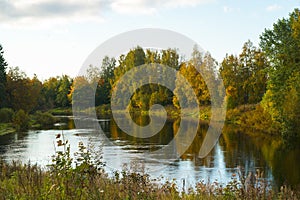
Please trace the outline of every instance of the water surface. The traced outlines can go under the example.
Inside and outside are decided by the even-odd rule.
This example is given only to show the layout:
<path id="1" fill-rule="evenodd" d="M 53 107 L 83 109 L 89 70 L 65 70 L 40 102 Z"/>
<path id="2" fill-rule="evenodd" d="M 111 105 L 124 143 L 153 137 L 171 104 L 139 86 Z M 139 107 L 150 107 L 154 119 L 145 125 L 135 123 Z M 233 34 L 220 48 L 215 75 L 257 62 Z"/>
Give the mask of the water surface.
<path id="1" fill-rule="evenodd" d="M 134 164 L 140 171 L 141 163 L 143 163 L 144 170 L 150 174 L 152 178 L 163 176 L 162 180 L 171 180 L 175 179 L 180 186 L 182 180 L 186 179 L 186 187 L 190 187 L 195 185 L 195 183 L 203 180 L 212 182 L 216 180 L 221 183 L 227 183 L 232 180 L 232 175 L 237 173 L 237 168 L 240 168 L 243 173 L 247 174 L 259 170 L 264 172 L 264 178 L 268 181 L 275 185 L 280 185 L 285 184 L 296 185 L 300 184 L 300 172 L 299 168 L 300 162 L 299 156 L 300 150 L 284 150 L 280 148 L 280 143 L 272 140 L 250 137 L 243 133 L 236 131 L 235 127 L 229 126 L 225 126 L 218 142 L 210 153 L 203 159 L 199 158 L 198 154 L 202 143 L 207 131 L 208 125 L 200 122 L 198 130 L 195 130 L 195 121 L 182 122 L 178 121 L 168 121 L 160 132 L 152 137 L 143 139 L 133 137 L 121 131 L 113 119 L 103 119 L 98 121 L 105 133 L 101 133 L 93 129 L 76 129 L 73 120 L 67 117 L 61 117 L 59 123 L 47 130 L 33 130 L 23 133 L 16 133 L 3 136 L 0 137 L 0 156 L 7 161 L 18 160 L 35 163 L 45 167 L 52 162 L 52 156 L 56 151 L 61 149 L 56 147 L 56 135 L 63 133 L 65 140 L 68 140 L 71 147 L 71 154 L 78 150 L 78 144 L 81 140 L 85 145 L 92 145 L 95 151 L 101 151 L 103 156 L 103 161 L 107 164 L 105 169 L 109 174 L 116 170 L 121 170 L 125 164 L 133 166 Z M 188 133 L 193 131 L 197 131 L 195 138 L 184 137 L 176 139 L 176 147 L 173 151 L 182 152 L 183 144 L 192 143 L 182 156 L 173 162 L 167 162 L 163 159 L 145 160 L 144 153 L 153 152 L 165 146 L 173 139 L 180 125 L 185 124 L 185 131 Z M 150 122 L 147 117 L 139 117 L 135 121 L 142 126 Z M 149 170 L 155 167 L 160 169 L 157 171 Z M 108 138 L 110 143 L 105 142 Z"/>

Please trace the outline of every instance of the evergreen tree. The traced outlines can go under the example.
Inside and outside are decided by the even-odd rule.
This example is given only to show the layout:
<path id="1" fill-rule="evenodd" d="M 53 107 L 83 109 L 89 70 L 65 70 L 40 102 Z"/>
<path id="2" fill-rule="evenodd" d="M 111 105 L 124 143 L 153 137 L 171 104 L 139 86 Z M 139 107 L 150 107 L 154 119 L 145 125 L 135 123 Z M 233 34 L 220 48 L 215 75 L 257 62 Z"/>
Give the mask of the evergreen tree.
<path id="1" fill-rule="evenodd" d="M 7 83 L 6 76 L 6 71 L 7 63 L 4 58 L 4 52 L 2 47 L 0 43 L 0 108 L 7 106 L 7 101 L 6 84 Z"/>

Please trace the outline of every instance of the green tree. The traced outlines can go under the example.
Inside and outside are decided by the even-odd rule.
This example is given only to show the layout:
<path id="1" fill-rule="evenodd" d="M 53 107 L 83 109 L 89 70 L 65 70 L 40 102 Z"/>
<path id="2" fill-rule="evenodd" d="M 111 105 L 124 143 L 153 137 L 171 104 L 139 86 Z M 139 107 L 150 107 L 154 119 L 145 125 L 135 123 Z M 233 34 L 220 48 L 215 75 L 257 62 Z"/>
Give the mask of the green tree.
<path id="1" fill-rule="evenodd" d="M 39 109 L 40 104 L 41 102 L 42 96 L 41 92 L 43 87 L 41 82 L 36 75 L 35 73 L 33 78 L 28 80 L 29 81 L 28 83 L 29 91 L 28 89 L 29 94 L 30 95 L 28 95 L 31 100 L 32 101 L 30 105 L 32 105 L 32 111 Z"/>
<path id="2" fill-rule="evenodd" d="M 2 46 L 0 44 L 0 108 L 7 106 L 7 102 L 6 85 L 6 72 L 7 62 L 5 60 L 3 55 L 4 53 Z"/>
<path id="3" fill-rule="evenodd" d="M 145 64 L 145 53 L 143 49 L 144 48 L 142 48 L 138 46 L 138 47 L 134 49 L 134 66 L 139 66 Z"/>
<path id="4" fill-rule="evenodd" d="M 126 85 L 117 84 L 118 80 L 128 71 L 137 66 L 145 64 L 145 54 L 144 50 L 140 47 L 136 47 L 128 52 L 126 55 L 122 55 L 120 56 L 118 61 L 119 65 L 114 69 L 114 76 L 111 80 L 110 82 L 111 84 L 111 88 L 117 91 L 118 91 L 117 97 L 118 96 L 122 97 L 122 93 L 126 92 L 128 89 Z M 135 93 L 132 98 L 131 105 L 132 106 L 134 107 L 139 104 L 136 100 L 141 99 L 135 95 L 140 95 L 137 93 Z M 123 105 L 124 107 L 125 102 L 122 102 L 123 98 L 118 98 L 118 104 Z"/>
<path id="5" fill-rule="evenodd" d="M 60 107 L 66 107 L 70 106 L 70 102 L 68 96 L 69 92 L 70 94 L 71 86 L 72 82 L 69 76 L 65 75 L 63 75 L 59 80 L 59 81 L 56 98 L 55 101 L 57 106 Z"/>
<path id="6" fill-rule="evenodd" d="M 96 106 L 104 104 L 110 104 L 111 90 L 111 83 L 113 80 L 114 76 L 114 72 L 116 65 L 116 60 L 113 58 L 109 58 L 107 55 L 102 61 L 102 66 L 100 72 L 99 70 L 99 75 L 100 75 L 98 79 L 97 88 L 95 96 L 95 102 Z"/>
<path id="7" fill-rule="evenodd" d="M 227 107 L 229 108 L 233 108 L 237 106 L 241 100 L 240 99 L 240 95 L 238 94 L 238 90 L 240 82 L 238 74 L 239 74 L 238 70 L 238 66 L 239 64 L 237 56 L 231 55 L 226 55 L 226 56 L 222 62 L 220 68 L 220 74 L 223 80 L 224 85 L 226 90 L 226 97 Z"/>
<path id="8" fill-rule="evenodd" d="M 42 93 L 40 103 L 40 107 L 44 109 L 50 109 L 54 108 L 56 104 L 55 104 L 57 97 L 59 85 L 59 79 L 56 77 L 52 77 L 43 82 L 43 85 L 41 93 Z"/>
<path id="9" fill-rule="evenodd" d="M 269 63 L 264 53 L 258 48 L 254 47 L 252 41 L 247 41 L 243 46 L 241 54 L 238 56 L 230 55 L 226 55 L 226 56 L 221 64 L 219 71 L 226 89 L 226 96 L 227 104 L 228 108 L 233 108 L 239 105 L 252 104 L 258 103 L 261 101 L 266 89 L 267 78 L 268 76 Z"/>
<path id="10" fill-rule="evenodd" d="M 20 109 L 15 115 L 13 120 L 13 124 L 15 127 L 17 131 L 26 131 L 29 127 L 29 117 L 28 115 L 24 110 Z"/>
<path id="11" fill-rule="evenodd" d="M 300 119 L 299 111 L 300 107 L 299 101 L 300 95 L 300 89 L 299 85 L 300 79 L 299 75 L 300 71 L 300 13 L 299 9 L 295 9 L 289 16 L 289 18 L 283 18 L 274 23 L 272 29 L 266 29 L 260 37 L 260 46 L 265 52 L 271 64 L 270 72 L 269 73 L 268 90 L 264 96 L 263 105 L 266 110 L 270 113 L 274 120 L 278 121 L 281 125 L 284 140 L 290 142 L 300 135 L 299 125 Z"/>

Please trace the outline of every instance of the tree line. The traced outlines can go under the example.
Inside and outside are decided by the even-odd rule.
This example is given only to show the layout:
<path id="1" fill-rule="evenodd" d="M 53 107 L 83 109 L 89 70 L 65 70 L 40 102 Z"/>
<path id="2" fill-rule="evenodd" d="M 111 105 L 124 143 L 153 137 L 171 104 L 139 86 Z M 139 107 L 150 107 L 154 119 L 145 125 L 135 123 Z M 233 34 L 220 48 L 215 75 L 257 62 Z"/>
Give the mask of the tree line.
<path id="1" fill-rule="evenodd" d="M 273 121 L 279 124 L 284 138 L 292 138 L 299 137 L 300 113 L 300 14 L 299 9 L 295 9 L 287 18 L 279 19 L 271 29 L 265 29 L 260 36 L 259 47 L 255 47 L 251 41 L 245 42 L 239 55 L 227 54 L 221 63 L 217 63 L 208 52 L 200 52 L 195 45 L 190 59 L 186 60 L 174 49 L 167 49 L 159 51 L 137 47 L 122 55 L 118 58 L 112 58 L 106 57 L 102 60 L 101 67 L 90 66 L 86 76 L 79 76 L 74 78 L 64 75 L 57 77 L 52 77 L 42 82 L 35 76 L 31 79 L 17 67 L 9 69 L 4 57 L 2 46 L 0 46 L 0 108 L 8 107 L 16 111 L 21 109 L 28 113 L 60 107 L 71 107 L 73 95 L 82 95 L 87 96 L 91 91 L 95 91 L 95 106 L 109 105 L 112 91 L 118 89 L 121 94 L 127 90 L 127 86 L 117 84 L 118 80 L 128 71 L 144 64 L 156 63 L 169 66 L 185 77 L 193 89 L 200 105 L 207 106 L 211 105 L 210 92 L 214 92 L 222 96 L 221 91 L 218 84 L 214 84 L 213 90 L 208 90 L 207 83 L 197 69 L 198 67 L 207 76 L 205 80 L 217 83 L 222 79 L 226 90 L 226 101 L 228 109 L 233 109 L 242 105 L 251 104 L 260 104 Z M 177 80 L 174 92 L 159 84 L 149 84 L 137 89 L 131 97 L 130 107 L 145 110 L 149 109 L 153 104 L 170 105 L 180 109 L 179 97 L 185 102 L 191 102 L 191 95 L 187 93 L 181 82 Z M 175 81 L 177 77 L 170 77 L 170 81 Z"/>

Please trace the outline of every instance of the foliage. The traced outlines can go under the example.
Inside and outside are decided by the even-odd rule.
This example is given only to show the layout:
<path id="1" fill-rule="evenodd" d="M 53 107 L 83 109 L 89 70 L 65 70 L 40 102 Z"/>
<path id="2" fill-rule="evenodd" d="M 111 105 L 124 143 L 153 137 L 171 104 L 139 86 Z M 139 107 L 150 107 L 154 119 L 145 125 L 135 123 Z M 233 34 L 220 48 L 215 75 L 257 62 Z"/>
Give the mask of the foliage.
<path id="1" fill-rule="evenodd" d="M 177 49 L 167 49 L 156 51 L 149 49 L 144 49 L 138 46 L 117 58 L 104 57 L 101 64 L 101 69 L 91 65 L 86 76 L 80 76 L 73 79 L 66 75 L 58 77 L 52 77 L 42 82 L 35 76 L 31 79 L 17 67 L 11 68 L 6 72 L 7 64 L 4 58 L 2 46 L 0 44 L 0 108 L 7 107 L 12 108 L 15 112 L 21 109 L 28 113 L 33 113 L 39 110 L 44 111 L 51 109 L 57 113 L 64 113 L 57 108 L 63 108 L 70 114 L 70 105 L 77 105 L 86 110 L 96 105 L 97 114 L 110 114 L 110 100 L 112 91 L 117 90 L 120 97 L 117 103 L 121 105 L 125 104 L 123 96 L 128 90 L 128 85 L 117 84 L 121 77 L 130 70 L 136 70 L 138 66 L 146 64 L 160 64 L 153 72 L 158 74 L 157 78 L 163 78 L 167 81 L 174 83 L 176 87 L 174 92 L 158 84 L 148 84 L 136 89 L 134 93 L 128 106 L 133 111 L 141 110 L 145 114 L 153 104 L 160 104 L 166 107 L 174 106 L 177 110 L 172 113 L 177 117 L 180 109 L 187 103 L 191 103 L 193 98 L 186 87 L 192 87 L 201 106 L 210 106 L 212 96 L 221 96 L 219 89 L 221 78 L 224 82 L 226 95 L 225 100 L 229 109 L 227 113 L 227 121 L 247 127 L 272 133 L 276 128 L 287 144 L 296 142 L 300 137 L 300 81 L 300 9 L 295 9 L 288 18 L 278 20 L 271 29 L 266 29 L 260 37 L 260 48 L 254 47 L 251 41 L 245 42 L 239 55 L 227 55 L 222 62 L 218 71 L 216 62 L 209 53 L 200 52 L 195 45 L 190 60 L 184 60 L 178 53 Z M 184 77 L 190 85 L 186 86 L 178 77 L 164 73 L 164 66 L 168 66 L 176 70 Z M 241 106 L 253 105 L 260 104 L 260 106 L 252 110 L 241 110 Z M 151 82 L 155 78 L 146 75 L 140 79 Z M 40 116 L 42 123 L 50 123 L 51 119 L 43 119 L 50 116 Z M 208 119 L 209 115 L 201 115 L 201 119 Z M 183 105 L 179 105 L 178 99 L 182 99 Z M 208 90 L 209 84 L 213 88 Z M 135 88 L 135 84 L 129 87 Z M 129 77 L 130 81 L 134 77 Z"/>
<path id="2" fill-rule="evenodd" d="M 95 93 L 93 91 L 93 84 L 90 84 L 86 78 L 87 77 L 81 76 L 77 76 L 79 77 L 74 78 L 70 93 L 68 95 L 69 100 L 73 102 L 71 103 L 74 105 L 80 105 L 80 108 L 88 108 L 95 105 L 94 98 Z"/>
<path id="3" fill-rule="evenodd" d="M 53 77 L 52 77 L 43 82 L 43 87 L 41 93 L 41 103 L 40 107 L 43 108 L 49 109 L 54 108 L 59 86 L 59 82 L 57 78 Z"/>
<path id="4" fill-rule="evenodd" d="M 242 113 L 242 114 L 239 120 L 239 123 L 242 128 L 249 130 L 249 128 L 252 132 L 256 132 L 271 134 L 278 134 L 278 127 L 279 125 L 275 122 L 273 121 L 269 113 L 264 110 L 261 105 L 260 106 L 259 104 L 255 106 L 255 109 Z"/>
<path id="5" fill-rule="evenodd" d="M 132 163 L 129 169 L 126 164 L 121 172 L 117 171 L 110 178 L 103 170 L 104 165 L 101 156 L 95 161 L 93 157 L 93 153 L 81 143 L 79 143 L 79 149 L 75 156 L 74 160 L 70 157 L 70 148 L 68 142 L 64 140 L 63 135 L 59 134 L 57 137 L 57 150 L 52 163 L 47 170 L 42 170 L 39 166 L 30 164 L 22 164 L 19 162 L 14 162 L 8 164 L 0 160 L 0 198 L 3 199 L 296 199 L 300 197 L 299 190 L 293 190 L 287 186 L 282 186 L 279 191 L 270 187 L 267 182 L 261 179 L 262 172 L 256 170 L 256 173 L 245 176 L 238 167 L 237 173 L 232 175 L 232 181 L 225 185 L 215 182 L 206 182 L 201 181 L 196 184 L 194 188 L 183 189 L 179 192 L 179 186 L 173 181 L 167 181 L 164 183 L 159 183 L 160 179 L 151 179 L 149 175 L 143 172 L 143 167 L 138 163 Z M 75 165 L 71 164 L 75 161 Z"/>
<path id="6" fill-rule="evenodd" d="M 192 59 L 188 62 L 182 63 L 182 64 L 179 70 L 180 75 L 181 75 L 187 80 L 190 85 L 187 85 L 182 82 L 182 80 L 177 77 L 176 83 L 176 87 L 174 91 L 175 95 L 173 98 L 173 103 L 175 107 L 179 108 L 179 106 L 183 107 L 185 105 L 198 106 L 196 105 L 192 105 L 193 99 L 193 95 L 186 92 L 189 91 L 186 87 L 192 87 L 198 101 L 202 105 L 210 105 L 211 97 L 210 92 L 217 92 L 218 85 L 216 84 L 217 82 L 215 74 L 216 66 L 217 66 L 215 61 L 208 52 L 203 56 L 201 52 L 200 53 L 196 45 L 192 54 Z M 179 105 L 178 98 L 181 98 L 183 105 Z M 211 91 L 208 90 L 208 83 L 212 87 Z"/>
<path id="7" fill-rule="evenodd" d="M 131 50 L 125 55 L 121 55 L 118 61 L 119 65 L 114 69 L 114 75 L 111 81 L 111 86 L 112 90 L 118 91 L 117 96 L 123 97 L 122 96 L 128 89 L 125 84 L 117 84 L 119 80 L 124 74 L 130 70 L 137 70 L 136 66 L 137 67 L 144 64 L 147 64 L 152 73 L 146 72 L 145 76 L 141 77 L 144 81 L 151 82 L 151 80 L 156 79 L 157 77 L 152 77 L 148 75 L 157 73 L 158 78 L 164 78 L 166 81 L 175 82 L 175 76 L 171 76 L 166 74 L 163 66 L 167 66 L 172 68 L 178 70 L 180 65 L 179 60 L 179 55 L 175 49 L 170 49 L 159 51 L 151 51 L 150 49 L 146 49 L 146 53 L 141 47 L 137 47 Z M 129 108 L 137 108 L 146 111 L 154 104 L 168 105 L 172 105 L 172 102 L 174 94 L 170 90 L 165 87 L 161 85 L 155 84 L 147 84 L 137 89 L 134 93 L 131 98 L 130 105 L 125 105 L 126 102 L 122 102 L 127 98 L 119 98 L 117 103 L 124 107 L 129 106 Z M 129 87 L 135 87 L 135 83 Z M 151 65 L 153 64 L 161 64 L 159 65 Z"/>
<path id="8" fill-rule="evenodd" d="M 9 102 L 11 107 L 16 111 L 21 109 L 27 112 L 30 112 L 34 110 L 34 109 L 38 104 L 38 99 L 40 95 L 40 92 L 42 88 L 42 84 L 35 75 L 33 79 L 28 78 L 25 73 L 21 71 L 18 67 L 14 67 L 16 68 L 10 68 L 7 75 L 7 88 Z"/>
<path id="9" fill-rule="evenodd" d="M 281 126 L 282 136 L 287 143 L 289 143 L 300 137 L 299 125 L 300 123 L 300 102 L 299 104 L 300 94 L 300 37 L 299 33 L 300 31 L 300 13 L 299 9 L 295 9 L 289 16 L 287 19 L 281 19 L 274 23 L 272 29 L 266 29 L 260 37 L 261 40 L 260 45 L 266 53 L 271 64 L 271 68 L 269 72 L 270 77 L 268 83 L 268 90 L 264 97 L 264 108 L 269 112 L 273 119 L 277 121 Z"/>
<path id="10" fill-rule="evenodd" d="M 67 75 L 63 75 L 58 81 L 57 95 L 55 99 L 56 106 L 61 107 L 66 107 L 70 106 L 70 100 L 68 98 L 68 94 L 70 93 L 70 89 L 72 82 L 68 76 Z"/>
<path id="11" fill-rule="evenodd" d="M 0 136 L 2 135 L 11 134 L 9 133 L 14 133 L 16 131 L 13 127 L 12 123 L 0 123 Z"/>
<path id="12" fill-rule="evenodd" d="M 13 124 L 17 131 L 26 131 L 29 127 L 29 117 L 27 113 L 23 110 L 22 109 L 18 111 L 15 115 L 13 119 Z"/>
<path id="13" fill-rule="evenodd" d="M 52 115 L 56 115 L 71 116 L 72 114 L 72 108 L 53 108 L 55 109 L 51 109 L 46 112 L 48 112 L 52 114 Z"/>
<path id="14" fill-rule="evenodd" d="M 255 105 L 242 105 L 242 106 L 235 107 L 237 108 L 227 110 L 226 115 L 226 122 L 232 124 L 241 125 L 240 120 L 243 114 L 249 112 L 253 111 L 255 109 Z"/>
<path id="15" fill-rule="evenodd" d="M 106 105 L 108 104 L 104 105 L 101 105 L 96 107 L 96 113 L 98 118 L 100 118 L 102 116 L 109 116 L 111 114 L 111 110 L 110 105 Z"/>
<path id="16" fill-rule="evenodd" d="M 14 115 L 14 111 L 10 108 L 1 108 L 0 111 L 0 122 L 3 123 L 7 123 L 12 122 L 13 117 Z"/>
<path id="17" fill-rule="evenodd" d="M 52 77 L 44 81 L 40 97 L 40 106 L 39 104 L 40 109 L 51 109 L 55 107 L 68 107 L 71 105 L 71 101 L 68 96 L 71 90 L 71 86 L 73 81 L 70 77 L 66 75 L 62 75 L 61 77 Z"/>
<path id="18" fill-rule="evenodd" d="M 264 53 L 259 49 L 253 46 L 252 42 L 249 41 L 244 44 L 241 54 L 238 57 L 233 55 L 226 55 L 226 57 L 223 61 L 220 68 L 220 74 L 223 79 L 224 84 L 226 91 L 226 96 L 227 106 L 229 109 L 234 108 L 240 105 L 248 104 L 252 104 L 260 102 L 266 90 L 266 85 L 269 65 L 266 57 Z"/>
<path id="19" fill-rule="evenodd" d="M 7 102 L 6 85 L 6 72 L 7 62 L 5 60 L 3 55 L 4 53 L 2 46 L 0 44 L 0 108 L 7 106 Z"/>
<path id="20" fill-rule="evenodd" d="M 99 76 L 96 80 L 97 83 L 97 87 L 95 95 L 95 105 L 97 106 L 110 103 L 111 91 L 111 82 L 114 77 L 114 71 L 116 66 L 116 62 L 115 58 L 110 58 L 106 56 L 102 61 L 102 63 L 101 70 L 96 74 Z M 94 83 L 95 81 L 95 80 L 93 81 Z"/>
<path id="21" fill-rule="evenodd" d="M 37 111 L 34 116 L 34 117 L 36 121 L 36 123 L 41 124 L 39 125 L 44 126 L 53 125 L 55 121 L 55 119 L 52 114 L 48 112 L 42 113 L 41 111 Z"/>

